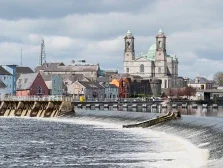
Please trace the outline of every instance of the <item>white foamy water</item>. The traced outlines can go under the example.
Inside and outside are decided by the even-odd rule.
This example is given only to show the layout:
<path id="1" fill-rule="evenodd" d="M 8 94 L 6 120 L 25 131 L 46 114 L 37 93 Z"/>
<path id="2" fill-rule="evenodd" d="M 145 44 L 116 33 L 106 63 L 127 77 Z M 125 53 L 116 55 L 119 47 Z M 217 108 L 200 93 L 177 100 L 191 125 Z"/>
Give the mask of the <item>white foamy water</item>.
<path id="1" fill-rule="evenodd" d="M 102 119 L 94 118 L 90 118 L 92 119 L 86 117 L 65 119 L 59 118 L 28 118 L 24 118 L 30 120 L 37 120 L 51 122 L 57 122 L 78 125 L 89 125 L 96 130 L 111 131 L 115 131 L 120 133 L 124 135 L 130 135 L 123 138 L 119 136 L 119 139 L 115 137 L 110 140 L 115 142 L 112 143 L 116 145 L 116 141 L 124 141 L 124 144 L 131 144 L 130 148 L 132 149 L 132 152 L 123 152 L 121 151 L 113 152 L 103 159 L 107 160 L 103 163 L 102 157 L 99 152 L 94 156 L 89 156 L 85 155 L 79 156 L 79 159 L 87 161 L 92 166 L 101 166 L 110 164 L 108 161 L 112 164 L 114 163 L 120 167 L 139 167 L 174 168 L 195 168 L 204 167 L 208 164 L 209 151 L 205 149 L 200 148 L 204 148 L 210 144 L 210 142 L 201 143 L 197 147 L 191 143 L 183 138 L 170 134 L 166 132 L 155 131 L 151 128 L 122 128 L 122 123 L 120 120 L 119 122 L 110 120 L 110 123 L 108 120 L 104 121 Z M 30 143 L 33 144 L 43 144 L 47 146 L 54 143 L 49 141 L 35 140 L 31 140 Z M 72 150 L 78 150 L 80 149 L 84 151 L 90 148 L 97 148 L 97 146 L 82 145 L 79 149 L 77 145 L 77 147 Z M 46 156 L 40 156 L 43 158 L 42 162 L 45 163 L 50 162 L 50 157 Z M 63 157 L 64 160 L 69 159 L 75 159 L 76 156 L 68 156 Z M 128 143 L 132 141 L 143 142 L 138 144 Z M 58 165 L 69 165 L 65 162 L 61 164 L 61 161 L 56 164 Z M 79 164 L 74 162 L 72 165 L 76 166 Z M 99 150 L 105 150 L 101 146 Z M 122 150 L 126 149 L 123 146 Z M 95 161 L 91 163 L 92 159 Z M 125 160 L 122 162 L 118 160 Z M 119 150 L 117 149 L 110 149 L 113 150 Z M 196 136 L 195 134 L 190 136 Z M 59 155 L 57 159 L 60 159 Z"/>
<path id="2" fill-rule="evenodd" d="M 72 124 L 91 125 L 97 129 L 102 129 L 107 130 L 105 129 L 113 130 L 127 134 L 133 134 L 137 135 L 137 138 L 149 141 L 148 142 L 148 146 L 150 144 L 154 145 L 150 147 L 153 149 L 147 152 L 137 153 L 119 154 L 115 154 L 109 157 L 114 159 L 123 158 L 130 161 L 134 160 L 135 158 L 143 160 L 142 162 L 133 164 L 129 163 L 127 167 L 133 167 L 137 166 L 146 167 L 173 168 L 198 168 L 207 165 L 209 156 L 209 151 L 206 149 L 202 149 L 199 147 L 204 147 L 210 143 L 204 143 L 197 146 L 194 145 L 188 141 L 178 136 L 172 135 L 165 132 L 154 131 L 148 128 L 122 128 L 121 122 L 119 123 L 114 123 L 104 122 L 99 119 L 90 119 L 86 118 L 80 119 L 81 118 L 75 119 L 77 118 L 67 119 L 46 119 L 42 119 L 54 122 L 63 122 Z M 136 146 L 136 148 L 144 148 L 144 146 Z M 127 142 L 132 139 L 126 139 L 126 144 Z M 122 162 L 118 165 L 122 166 Z"/>

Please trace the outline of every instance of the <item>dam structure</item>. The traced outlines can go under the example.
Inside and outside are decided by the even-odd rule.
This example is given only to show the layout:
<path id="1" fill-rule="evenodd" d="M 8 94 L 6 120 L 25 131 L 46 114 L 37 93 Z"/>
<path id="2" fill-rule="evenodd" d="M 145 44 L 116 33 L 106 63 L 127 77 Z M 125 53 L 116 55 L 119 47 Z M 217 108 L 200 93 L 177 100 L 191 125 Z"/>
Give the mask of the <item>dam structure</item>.
<path id="1" fill-rule="evenodd" d="M 70 97 L 60 96 L 8 96 L 1 100 L 0 111 L 0 116 L 7 116 L 28 117 L 56 117 L 65 115 L 69 113 L 73 113 L 74 115 L 74 112 L 72 104 L 72 100 Z"/>

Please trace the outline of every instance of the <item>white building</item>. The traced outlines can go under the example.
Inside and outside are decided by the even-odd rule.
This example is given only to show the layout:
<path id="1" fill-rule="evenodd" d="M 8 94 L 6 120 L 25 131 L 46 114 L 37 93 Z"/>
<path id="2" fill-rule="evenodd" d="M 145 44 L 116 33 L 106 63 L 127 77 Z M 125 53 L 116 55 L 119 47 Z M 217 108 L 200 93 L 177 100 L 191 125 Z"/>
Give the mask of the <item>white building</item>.
<path id="1" fill-rule="evenodd" d="M 178 72 L 178 60 L 176 56 L 171 56 L 167 54 L 166 49 L 166 37 L 161 29 L 160 29 L 156 37 L 156 44 L 151 45 L 149 49 L 147 54 L 141 54 L 141 56 L 136 58 L 135 55 L 134 41 L 134 37 L 129 29 L 124 39 L 125 40 L 124 59 L 124 73 L 127 73 L 133 75 L 138 75 L 144 78 L 145 79 L 151 79 L 155 78 L 163 80 L 162 81 L 162 88 L 166 88 L 175 87 L 177 86 Z"/>

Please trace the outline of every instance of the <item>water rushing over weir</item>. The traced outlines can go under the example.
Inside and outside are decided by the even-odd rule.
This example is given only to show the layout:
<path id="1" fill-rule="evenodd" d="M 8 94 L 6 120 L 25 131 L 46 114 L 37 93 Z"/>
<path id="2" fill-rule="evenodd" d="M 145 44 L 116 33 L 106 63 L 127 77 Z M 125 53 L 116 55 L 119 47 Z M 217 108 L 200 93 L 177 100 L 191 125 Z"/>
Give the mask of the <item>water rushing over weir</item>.
<path id="1" fill-rule="evenodd" d="M 182 120 L 178 121 L 172 121 L 164 125 L 159 125 L 144 129 L 138 128 L 124 129 L 121 125 L 143 121 L 158 115 L 157 113 L 126 112 L 114 111 L 94 111 L 78 110 L 73 118 L 68 117 L 48 119 L 10 118 L 0 118 L 0 132 L 2 139 L 0 145 L 0 167 L 35 167 L 94 167 L 165 167 L 181 167 L 222 167 L 221 157 L 223 156 L 222 135 L 222 127 L 223 125 L 222 118 L 207 117 L 183 116 Z"/>

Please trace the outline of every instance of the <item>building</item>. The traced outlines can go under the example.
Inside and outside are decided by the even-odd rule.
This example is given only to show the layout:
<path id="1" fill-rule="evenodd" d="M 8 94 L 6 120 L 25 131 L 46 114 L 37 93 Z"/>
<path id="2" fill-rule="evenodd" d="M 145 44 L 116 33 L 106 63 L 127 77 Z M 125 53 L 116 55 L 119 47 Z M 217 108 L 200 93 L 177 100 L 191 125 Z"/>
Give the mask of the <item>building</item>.
<path id="1" fill-rule="evenodd" d="M 99 64 L 94 65 L 92 64 L 81 64 L 69 65 L 65 65 L 65 64 L 61 62 L 59 63 L 44 63 L 43 65 L 35 67 L 35 72 L 40 72 L 46 74 L 59 74 L 57 75 L 64 74 L 68 74 L 72 75 L 81 74 L 85 77 L 89 78 L 90 80 L 95 81 L 96 79 L 100 74 L 100 69 Z"/>
<path id="2" fill-rule="evenodd" d="M 107 84 L 109 83 L 101 85 L 105 88 L 105 92 L 104 97 L 107 98 L 114 98 L 112 99 L 117 98 L 119 97 L 119 89 L 116 85 L 112 84 Z"/>
<path id="3" fill-rule="evenodd" d="M 117 97 L 122 98 L 128 98 L 129 96 L 130 87 L 129 89 L 130 81 L 132 79 L 123 77 L 119 77 L 115 79 L 114 79 L 109 83 L 112 84 L 113 84 L 118 87 L 119 92 L 119 96 Z"/>
<path id="4" fill-rule="evenodd" d="M 203 77 L 196 77 L 196 78 L 190 81 L 189 82 L 187 85 L 195 88 L 199 90 L 208 89 L 212 89 L 213 83 L 214 82 L 210 81 Z"/>
<path id="5" fill-rule="evenodd" d="M 48 95 L 48 89 L 40 73 L 30 73 L 28 74 L 21 74 L 17 80 L 16 87 L 17 85 L 16 95 L 19 96 L 40 95 L 38 96 L 44 95 Z"/>
<path id="6" fill-rule="evenodd" d="M 111 75 L 118 74 L 118 70 L 101 70 L 100 73 L 101 76 L 106 77 L 110 77 Z"/>
<path id="7" fill-rule="evenodd" d="M 16 93 L 16 75 L 17 77 L 16 73 L 16 69 L 17 65 L 3 65 L 2 67 L 11 74 L 12 74 L 12 83 L 10 82 L 12 86 L 11 89 L 12 87 L 12 95 L 15 95 Z"/>
<path id="8" fill-rule="evenodd" d="M 164 89 L 165 88 L 176 87 L 177 83 L 178 75 L 178 60 L 176 56 L 177 55 L 172 56 L 167 54 L 166 47 L 166 37 L 162 29 L 160 29 L 156 37 L 156 43 L 150 46 L 147 54 L 141 54 L 141 55 L 137 57 L 135 56 L 134 37 L 130 30 L 129 29 L 124 39 L 125 43 L 124 56 L 124 73 L 128 73 L 132 75 L 138 75 L 145 79 L 152 79 L 154 78 L 162 80 L 162 86 L 160 86 Z"/>
<path id="9" fill-rule="evenodd" d="M 1 79 L 0 82 L 0 100 L 8 93 L 5 93 L 7 87 Z"/>
<path id="10" fill-rule="evenodd" d="M 62 78 L 58 75 L 51 74 L 45 75 L 47 74 L 41 74 L 42 77 L 46 84 L 48 88 L 48 94 L 51 95 L 65 95 L 67 93 L 67 89 L 64 83 L 63 82 Z"/>
<path id="11" fill-rule="evenodd" d="M 79 99 L 80 96 L 84 96 L 86 100 L 92 99 L 96 99 L 101 98 L 99 99 L 104 99 L 105 90 L 103 86 L 96 82 L 90 81 L 91 82 L 83 81 L 77 81 L 73 83 L 74 93 L 74 95 L 73 93 L 75 99 Z"/>
<path id="12" fill-rule="evenodd" d="M 24 67 L 16 66 L 16 79 L 18 79 L 19 75 L 22 74 L 34 73 L 34 71 L 29 67 Z"/>
<path id="13" fill-rule="evenodd" d="M 85 75 L 81 74 L 60 74 L 59 77 L 62 78 L 63 82 L 66 87 L 66 94 L 69 95 L 73 95 L 74 93 L 74 88 L 73 86 L 74 82 L 79 81 L 91 81 L 91 80 L 83 76 Z"/>
<path id="14" fill-rule="evenodd" d="M 2 66 L 0 66 L 0 88 L 1 86 L 0 93 L 0 98 L 2 98 L 6 95 L 12 95 L 13 93 L 13 75 L 9 72 Z"/>
<path id="15" fill-rule="evenodd" d="M 130 90 L 129 97 L 148 97 L 146 96 L 152 95 L 151 89 L 150 86 L 150 81 L 148 80 L 132 80 L 134 81 L 130 81 L 129 86 L 130 89 L 128 90 Z"/>

